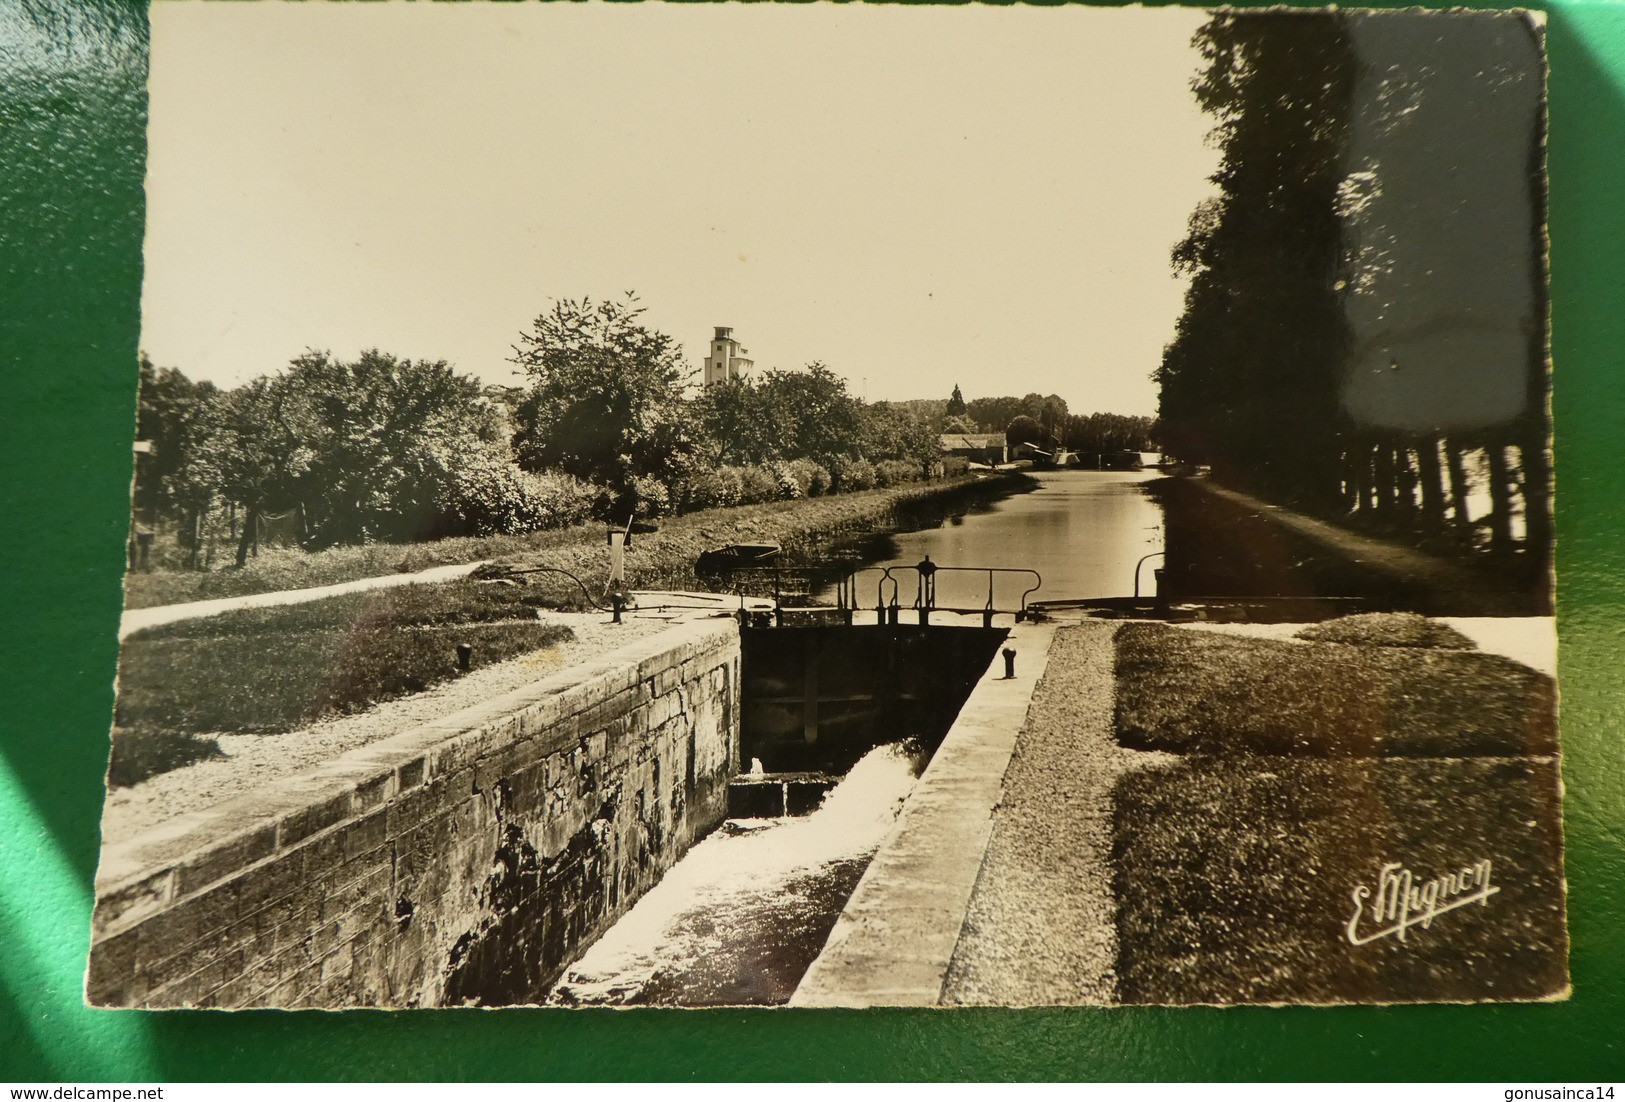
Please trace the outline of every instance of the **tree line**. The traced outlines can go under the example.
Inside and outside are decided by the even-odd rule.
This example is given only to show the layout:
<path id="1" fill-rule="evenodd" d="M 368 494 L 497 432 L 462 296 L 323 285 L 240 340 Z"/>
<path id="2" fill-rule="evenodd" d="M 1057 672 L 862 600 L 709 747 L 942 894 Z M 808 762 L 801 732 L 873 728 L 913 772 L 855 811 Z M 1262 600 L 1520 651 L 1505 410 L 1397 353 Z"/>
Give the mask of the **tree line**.
<path id="1" fill-rule="evenodd" d="M 1544 297 L 1535 292 L 1537 316 L 1527 319 L 1526 397 L 1517 413 L 1495 424 L 1384 426 L 1351 414 L 1347 394 L 1363 336 L 1349 321 L 1352 296 L 1371 295 L 1373 284 L 1399 287 L 1382 243 L 1389 227 L 1361 225 L 1358 215 L 1370 195 L 1382 192 L 1381 171 L 1354 173 L 1372 148 L 1416 111 L 1442 111 L 1437 73 L 1391 66 L 1377 83 L 1356 47 L 1350 15 L 1277 11 L 1218 13 L 1199 30 L 1195 43 L 1208 64 L 1193 85 L 1200 106 L 1215 119 L 1221 163 L 1213 179 L 1220 192 L 1192 215 L 1188 236 L 1173 251 L 1174 267 L 1190 278 L 1184 311 L 1155 377 L 1160 385 L 1159 430 L 1166 453 L 1210 468 L 1217 481 L 1336 520 L 1470 551 L 1522 552 L 1537 571 L 1549 562 L 1550 522 Z M 1536 155 L 1532 156 L 1536 227 L 1544 196 Z M 1527 274 L 1543 282 L 1542 260 L 1533 254 Z M 1486 64 L 1477 79 L 1491 83 L 1505 76 Z M 1446 210 L 1451 197 L 1430 195 L 1423 200 Z"/>
<path id="2" fill-rule="evenodd" d="M 1153 417 L 1099 412 L 1087 414 L 1072 414 L 1065 399 L 1053 394 L 1047 396 L 1034 392 L 1021 396 L 986 397 L 965 401 L 957 384 L 948 400 L 924 400 L 906 404 L 945 434 L 1005 434 L 1009 444 L 1030 443 L 1047 450 L 1059 447 L 1082 453 L 1105 453 L 1129 451 L 1151 451 L 1157 448 L 1157 424 Z"/>
<path id="3" fill-rule="evenodd" d="M 316 350 L 278 370 L 227 390 L 141 358 L 138 420 L 139 455 L 134 493 L 137 532 L 150 542 L 156 529 L 174 530 L 183 563 L 198 567 L 216 542 L 229 541 L 241 566 L 270 526 L 307 549 L 366 542 L 403 542 L 457 535 L 522 532 L 574 524 L 592 517 L 618 521 L 697 509 L 862 489 L 929 477 L 942 470 L 936 428 L 900 404 L 862 402 L 827 365 L 768 372 L 691 392 L 689 370 L 674 339 L 643 324 L 641 305 L 630 295 L 621 301 L 559 300 L 522 333 L 511 357 L 527 379 L 521 387 L 489 386 L 441 361 L 414 360 L 371 349 L 350 362 Z"/>

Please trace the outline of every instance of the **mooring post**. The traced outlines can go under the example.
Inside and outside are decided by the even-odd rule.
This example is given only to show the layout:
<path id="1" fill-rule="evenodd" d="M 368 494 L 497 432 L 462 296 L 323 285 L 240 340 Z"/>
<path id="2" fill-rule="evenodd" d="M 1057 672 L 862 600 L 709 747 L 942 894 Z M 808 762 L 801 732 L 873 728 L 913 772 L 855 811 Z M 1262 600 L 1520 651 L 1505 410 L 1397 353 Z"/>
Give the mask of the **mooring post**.
<path id="1" fill-rule="evenodd" d="M 458 669 L 462 672 L 468 672 L 471 668 L 473 648 L 470 643 L 458 643 L 456 647 L 456 660 Z"/>
<path id="2" fill-rule="evenodd" d="M 1015 661 L 1017 653 L 1015 649 L 1006 647 L 1001 650 L 1005 665 L 1004 679 L 1015 679 Z"/>
<path id="3" fill-rule="evenodd" d="M 630 527 L 631 523 L 630 518 L 626 531 L 611 528 L 608 533 L 608 543 L 610 554 L 610 594 L 612 605 L 612 623 L 619 624 L 623 622 L 622 613 L 625 606 L 624 583 L 625 551 L 630 544 Z"/>

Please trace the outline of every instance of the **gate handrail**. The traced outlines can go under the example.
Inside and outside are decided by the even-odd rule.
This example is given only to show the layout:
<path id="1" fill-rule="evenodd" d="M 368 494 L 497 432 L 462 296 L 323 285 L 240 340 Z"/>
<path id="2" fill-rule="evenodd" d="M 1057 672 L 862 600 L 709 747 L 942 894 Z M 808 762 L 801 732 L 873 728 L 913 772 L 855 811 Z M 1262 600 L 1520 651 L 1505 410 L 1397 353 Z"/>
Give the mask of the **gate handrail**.
<path id="1" fill-rule="evenodd" d="M 858 610 L 858 579 L 861 574 L 877 573 L 874 607 L 884 620 L 888 614 L 894 623 L 900 605 L 900 579 L 894 572 L 914 572 L 916 579 L 916 594 L 911 607 L 921 612 L 923 623 L 931 611 L 984 614 L 984 620 L 999 612 L 1013 613 L 1020 619 L 1028 613 L 1028 598 L 1043 586 L 1042 574 L 1032 568 L 970 566 L 943 566 L 932 562 L 928 555 L 921 563 L 911 566 L 866 567 L 851 572 L 838 583 L 838 607 L 848 612 Z M 961 608 L 936 605 L 936 575 L 940 573 L 985 574 L 988 580 L 987 600 L 980 608 Z M 1022 593 L 1015 608 L 999 608 L 995 602 L 996 582 L 1000 575 L 1024 575 L 1033 581 Z M 890 584 L 889 602 L 887 588 Z"/>

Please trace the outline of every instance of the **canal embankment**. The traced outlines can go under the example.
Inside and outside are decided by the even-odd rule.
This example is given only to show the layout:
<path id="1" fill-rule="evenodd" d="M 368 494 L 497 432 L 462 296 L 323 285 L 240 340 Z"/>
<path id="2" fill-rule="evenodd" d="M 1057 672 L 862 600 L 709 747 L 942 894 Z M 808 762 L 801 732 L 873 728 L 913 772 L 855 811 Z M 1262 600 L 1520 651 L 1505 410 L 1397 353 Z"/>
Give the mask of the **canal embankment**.
<path id="1" fill-rule="evenodd" d="M 318 599 L 361 588 L 419 582 L 432 583 L 461 577 L 483 563 L 495 561 L 567 571 L 602 590 L 608 567 L 603 524 L 587 524 L 517 536 L 469 537 L 406 545 L 375 544 L 308 552 L 293 548 L 268 549 L 240 569 L 131 573 L 126 580 L 126 622 L 123 633 L 176 619 L 290 601 Z M 731 542 L 778 542 L 796 561 L 817 559 L 847 541 L 906 527 L 918 518 L 961 511 L 1031 488 L 1034 483 L 1020 471 L 980 472 L 865 491 L 706 510 L 660 519 L 657 531 L 636 534 L 626 558 L 627 584 L 633 589 L 676 590 L 697 588 L 694 562 L 702 552 Z M 580 588 L 561 578 L 537 578 L 537 584 L 552 587 L 560 604 L 582 608 Z"/>
<path id="2" fill-rule="evenodd" d="M 1044 678 L 1055 634 L 1053 625 L 1025 622 L 1014 627 L 1003 648 L 1014 653 L 1014 676 L 1005 677 L 1006 663 L 997 657 L 974 688 L 910 796 L 895 829 L 870 862 L 824 946 L 791 998 L 792 1006 L 934 1005 L 939 1002 L 978 878 L 1004 788 L 1004 779 L 1036 685 Z"/>
<path id="3" fill-rule="evenodd" d="M 539 1000 L 568 962 L 620 916 L 725 815 L 728 781 L 738 769 L 739 633 L 729 618 L 684 622 L 589 662 L 399 733 L 202 810 L 181 815 L 105 848 L 100 863 L 87 998 L 96 1006 L 420 1006 L 523 1003 Z"/>

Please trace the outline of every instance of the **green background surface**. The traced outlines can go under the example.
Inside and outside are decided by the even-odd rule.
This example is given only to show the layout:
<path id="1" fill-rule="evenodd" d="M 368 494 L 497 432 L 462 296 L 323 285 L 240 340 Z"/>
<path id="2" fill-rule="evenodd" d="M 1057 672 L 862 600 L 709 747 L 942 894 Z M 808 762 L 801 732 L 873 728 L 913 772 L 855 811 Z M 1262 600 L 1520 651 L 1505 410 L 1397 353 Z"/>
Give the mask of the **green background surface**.
<path id="1" fill-rule="evenodd" d="M 1596 1081 L 1625 1075 L 1625 785 L 1617 690 L 1625 628 L 1625 416 L 1625 92 L 1625 3 L 1561 3 L 1550 13 L 1550 170 L 1563 726 L 1573 999 L 1549 1005 L 1006 1011 L 747 1011 L 93 1012 L 80 1004 L 116 654 L 139 329 L 147 24 L 144 4 L 0 2 L 0 370 L 0 628 L 0 1080 L 569 1079 L 981 1078 Z"/>

